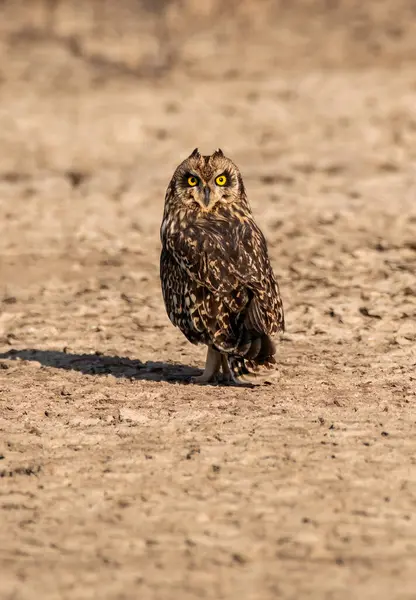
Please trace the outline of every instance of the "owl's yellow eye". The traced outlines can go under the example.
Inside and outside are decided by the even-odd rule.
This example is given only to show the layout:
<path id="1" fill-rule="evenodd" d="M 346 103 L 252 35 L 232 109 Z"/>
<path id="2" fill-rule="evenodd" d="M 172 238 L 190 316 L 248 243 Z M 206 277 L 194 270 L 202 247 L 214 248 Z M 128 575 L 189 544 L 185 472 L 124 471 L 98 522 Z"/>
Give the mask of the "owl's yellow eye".
<path id="1" fill-rule="evenodd" d="M 223 174 L 223 175 L 218 176 L 215 181 L 218 186 L 222 186 L 226 185 L 227 181 L 227 177 Z"/>
<path id="2" fill-rule="evenodd" d="M 193 176 L 189 176 L 187 180 L 188 185 L 192 187 L 196 186 L 198 184 L 198 180 L 197 177 Z"/>

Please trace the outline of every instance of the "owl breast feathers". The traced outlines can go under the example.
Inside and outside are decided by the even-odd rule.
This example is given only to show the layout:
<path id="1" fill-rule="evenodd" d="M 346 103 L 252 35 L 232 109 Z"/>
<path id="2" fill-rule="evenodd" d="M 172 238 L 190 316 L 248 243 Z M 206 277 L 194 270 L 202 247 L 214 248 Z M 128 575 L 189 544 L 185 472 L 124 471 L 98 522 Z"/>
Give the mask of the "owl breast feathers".
<path id="1" fill-rule="evenodd" d="M 176 169 L 167 190 L 161 232 L 162 247 L 160 269 L 163 296 L 168 315 L 173 324 L 178 327 L 190 342 L 206 344 L 209 349 L 205 371 L 198 381 L 207 382 L 214 380 L 222 369 L 224 381 L 238 383 L 238 376 L 274 364 L 275 346 L 271 338 L 273 334 L 284 329 L 284 314 L 278 286 L 269 260 L 265 238 L 254 221 L 247 199 L 241 175 L 237 167 L 219 149 L 212 156 L 201 156 L 197 149 Z"/>

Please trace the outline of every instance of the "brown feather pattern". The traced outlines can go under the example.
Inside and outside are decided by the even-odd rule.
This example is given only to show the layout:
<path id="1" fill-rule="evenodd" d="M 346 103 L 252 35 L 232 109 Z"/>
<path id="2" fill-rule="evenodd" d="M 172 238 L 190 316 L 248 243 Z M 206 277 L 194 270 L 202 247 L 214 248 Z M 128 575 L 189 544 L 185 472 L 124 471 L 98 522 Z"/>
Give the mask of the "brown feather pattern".
<path id="1" fill-rule="evenodd" d="M 270 367 L 275 362 L 275 346 L 271 338 L 276 332 L 284 330 L 284 313 L 278 285 L 271 266 L 264 236 L 254 221 L 246 196 L 242 179 L 237 167 L 222 154 L 205 157 L 194 153 L 178 167 L 167 190 L 161 232 L 162 247 L 160 269 L 163 296 L 169 318 L 192 343 L 203 343 L 227 355 L 229 364 L 237 376 L 262 366 Z M 211 186 L 214 194 L 214 205 L 207 208 L 198 201 L 192 201 L 197 191 L 189 190 L 184 182 L 187 173 L 195 173 L 201 181 Z M 209 182 L 223 170 L 227 175 L 228 187 L 219 191 Z"/>

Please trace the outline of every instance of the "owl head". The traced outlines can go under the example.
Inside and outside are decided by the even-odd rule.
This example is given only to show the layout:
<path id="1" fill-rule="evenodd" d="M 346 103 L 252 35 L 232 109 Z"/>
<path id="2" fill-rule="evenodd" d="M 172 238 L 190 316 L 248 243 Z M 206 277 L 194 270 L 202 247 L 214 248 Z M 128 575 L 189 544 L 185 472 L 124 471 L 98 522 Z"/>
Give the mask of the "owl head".
<path id="1" fill-rule="evenodd" d="M 197 147 L 176 169 L 169 186 L 167 196 L 167 201 L 174 202 L 177 208 L 185 208 L 204 213 L 214 213 L 219 211 L 223 208 L 239 205 L 247 212 L 249 209 L 241 173 L 235 164 L 218 149 L 211 155 L 201 155 Z"/>

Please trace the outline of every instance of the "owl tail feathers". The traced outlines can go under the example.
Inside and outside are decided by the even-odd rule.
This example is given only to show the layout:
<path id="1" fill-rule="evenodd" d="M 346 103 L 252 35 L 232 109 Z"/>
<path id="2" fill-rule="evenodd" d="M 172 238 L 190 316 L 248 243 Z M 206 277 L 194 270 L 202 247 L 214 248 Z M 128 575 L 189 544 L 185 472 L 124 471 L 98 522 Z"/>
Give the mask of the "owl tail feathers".
<path id="1" fill-rule="evenodd" d="M 275 355 L 276 349 L 274 344 L 268 335 L 265 335 L 252 341 L 249 348 L 240 348 L 244 353 L 235 353 L 228 355 L 228 363 L 233 376 L 238 379 L 249 380 L 251 377 L 257 380 L 267 376 L 267 372 L 274 370 L 276 363 Z"/>
<path id="2" fill-rule="evenodd" d="M 232 372 L 236 377 L 247 376 L 253 376 L 255 377 L 267 371 L 273 370 L 277 361 L 272 357 L 268 360 L 263 362 L 260 364 L 252 360 L 247 359 L 243 357 L 234 355 L 228 357 L 228 363 Z"/>

